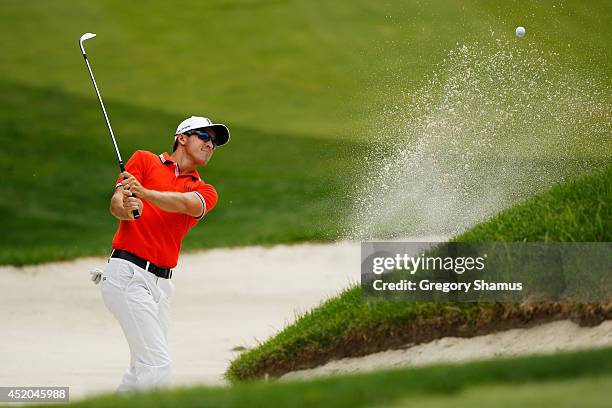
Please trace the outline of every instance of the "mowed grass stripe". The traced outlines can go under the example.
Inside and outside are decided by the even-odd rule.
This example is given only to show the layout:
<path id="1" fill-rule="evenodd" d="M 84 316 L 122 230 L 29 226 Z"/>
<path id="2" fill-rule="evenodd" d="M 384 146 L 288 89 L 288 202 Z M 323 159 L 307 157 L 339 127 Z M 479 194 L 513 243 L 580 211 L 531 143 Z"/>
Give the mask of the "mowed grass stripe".
<path id="1" fill-rule="evenodd" d="M 403 100 L 402 95 L 418 87 L 457 44 L 470 44 L 492 38 L 516 41 L 514 27 L 525 24 L 528 32 L 521 44 L 533 43 L 537 48 L 558 53 L 554 61 L 568 63 L 590 78 L 601 78 L 610 84 L 610 23 L 612 9 L 607 2 L 586 5 L 580 0 L 565 1 L 563 6 L 553 7 L 545 3 L 492 2 L 484 0 L 439 0 L 417 3 L 395 0 L 382 3 L 376 0 L 328 1 L 273 1 L 245 0 L 185 1 L 181 7 L 165 1 L 151 1 L 145 14 L 139 4 L 115 0 L 100 2 L 53 1 L 53 5 L 12 0 L 3 2 L 0 43 L 3 71 L 6 78 L 41 86 L 51 86 L 89 97 L 94 95 L 76 41 L 85 31 L 99 34 L 88 46 L 93 68 L 105 97 L 167 112 L 184 113 L 188 110 L 233 120 L 240 125 L 266 131 L 274 128 L 293 134 L 347 137 L 363 137 L 365 125 L 380 119 L 383 109 Z"/>
<path id="2" fill-rule="evenodd" d="M 0 98 L 3 108 L 0 114 L 0 133 L 6 151 L 0 166 L 4 178 L 0 190 L 0 213 L 6 233 L 0 237 L 0 264 L 26 264 L 87 256 L 108 254 L 110 243 L 118 222 L 107 211 L 118 171 L 116 158 L 97 100 L 67 94 L 56 90 L 0 81 Z M 232 142 L 216 151 L 209 165 L 203 169 L 200 176 L 219 190 L 220 202 L 201 224 L 191 230 L 184 241 L 184 250 L 229 246 L 333 240 L 339 232 L 339 219 L 349 208 L 346 192 L 351 186 L 355 158 L 360 157 L 363 147 L 355 142 L 311 138 L 307 136 L 257 132 L 253 129 L 233 126 L 229 121 L 232 132 Z M 141 108 L 106 99 L 106 106 L 125 162 L 137 148 L 155 152 L 170 151 L 176 126 L 184 117 Z"/>
<path id="3" fill-rule="evenodd" d="M 557 408 L 572 408 L 576 407 L 589 408 L 603 408 L 608 406 L 610 401 L 610 394 L 608 390 L 612 388 L 612 375 L 598 377 L 582 377 L 575 379 L 569 379 L 521 384 L 507 384 L 481 385 L 464 389 L 459 392 L 445 395 L 427 396 L 410 396 L 390 404 L 380 405 L 374 404 L 373 407 L 397 408 L 408 407 L 430 408 L 434 407 L 439 408 L 451 407 L 458 408 L 489 407 L 504 408 L 508 407 L 539 408 L 546 406 L 553 406 Z"/>
<path id="4" fill-rule="evenodd" d="M 69 405 L 76 407 L 113 407 L 206 406 L 223 408 L 244 407 L 341 407 L 388 406 L 393 403 L 405 403 L 406 398 L 421 399 L 427 397 L 443 397 L 469 391 L 478 387 L 499 385 L 544 384 L 568 379 L 581 378 L 587 383 L 609 379 L 612 375 L 612 348 L 542 356 L 534 356 L 450 365 L 441 365 L 418 368 L 410 368 L 305 380 L 244 383 L 228 387 L 194 387 L 152 392 L 128 397 L 113 395 L 93 398 Z M 537 400 L 543 403 L 552 397 L 544 390 Z M 550 392 L 556 392 L 554 387 Z"/>

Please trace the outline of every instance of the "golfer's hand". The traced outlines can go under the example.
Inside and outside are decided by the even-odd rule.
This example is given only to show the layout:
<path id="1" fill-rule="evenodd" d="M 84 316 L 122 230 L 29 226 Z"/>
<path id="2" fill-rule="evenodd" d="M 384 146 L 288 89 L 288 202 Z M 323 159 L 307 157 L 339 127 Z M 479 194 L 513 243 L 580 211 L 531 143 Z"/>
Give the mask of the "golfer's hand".
<path id="1" fill-rule="evenodd" d="M 143 205 L 142 201 L 138 198 L 133 196 L 129 189 L 123 189 L 122 194 L 123 192 L 123 207 L 126 211 L 128 218 L 134 220 L 133 211 L 138 210 L 140 215 L 142 215 L 143 209 Z"/>
<path id="2" fill-rule="evenodd" d="M 89 272 L 91 276 L 91 279 L 96 285 L 99 284 L 103 270 L 98 268 L 96 268 L 89 271 Z"/>
<path id="3" fill-rule="evenodd" d="M 123 178 L 122 182 L 123 189 L 131 192 L 135 196 L 141 198 L 146 199 L 146 195 L 148 190 L 142 186 L 138 180 L 132 175 L 126 171 L 119 174 Z"/>

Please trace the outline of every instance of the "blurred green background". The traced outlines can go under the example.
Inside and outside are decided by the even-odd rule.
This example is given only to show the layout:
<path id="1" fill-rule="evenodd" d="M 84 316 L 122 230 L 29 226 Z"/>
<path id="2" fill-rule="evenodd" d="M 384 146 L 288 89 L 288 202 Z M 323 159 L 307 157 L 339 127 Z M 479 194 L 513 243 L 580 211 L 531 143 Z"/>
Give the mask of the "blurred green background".
<path id="1" fill-rule="evenodd" d="M 559 61 L 579 67 L 581 74 L 610 86 L 612 2 L 549 1 L 283 1 L 234 0 L 130 3 L 119 1 L 3 1 L 0 10 L 0 102 L 0 136 L 7 151 L 1 162 L 0 213 L 5 232 L 0 239 L 0 262 L 21 264 L 89 255 L 107 255 L 117 223 L 108 213 L 108 203 L 118 170 L 106 127 L 78 46 L 79 35 L 89 31 L 99 35 L 87 43 L 88 54 L 125 161 L 137 148 L 158 152 L 171 149 L 172 135 L 178 123 L 189 115 L 204 115 L 229 125 L 232 131 L 232 143 L 218 151 L 201 176 L 218 189 L 221 201 L 205 222 L 188 233 L 183 248 L 193 248 L 337 239 L 351 204 L 349 197 L 362 174 L 362 156 L 385 137 L 376 131 L 381 111 L 403 92 L 419 87 L 452 47 L 491 36 L 511 39 L 518 24 L 527 26 L 528 39 L 542 49 L 557 52 Z"/>

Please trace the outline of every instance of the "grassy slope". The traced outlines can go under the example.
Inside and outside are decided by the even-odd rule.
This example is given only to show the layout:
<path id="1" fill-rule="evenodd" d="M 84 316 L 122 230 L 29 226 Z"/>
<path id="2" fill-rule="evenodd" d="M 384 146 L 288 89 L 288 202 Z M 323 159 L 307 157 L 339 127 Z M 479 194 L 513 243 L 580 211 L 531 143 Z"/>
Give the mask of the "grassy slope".
<path id="1" fill-rule="evenodd" d="M 456 241 L 471 242 L 519 242 L 523 241 L 540 242 L 581 242 L 612 241 L 612 166 L 608 166 L 605 170 L 583 178 L 559 185 L 550 191 L 511 209 L 502 212 L 488 221 L 475 226 L 455 239 Z"/>
<path id="2" fill-rule="evenodd" d="M 563 7 L 551 7 L 544 3 L 494 3 L 483 1 L 437 1 L 411 4 L 401 1 L 380 2 L 365 0 L 347 2 L 230 0 L 186 3 L 179 7 L 169 2 L 149 2 L 145 13 L 139 4 L 120 1 L 80 2 L 61 0 L 51 2 L 4 1 L 0 22 L 1 101 L 0 136 L 6 151 L 2 166 L 4 178 L 0 190 L 0 215 L 9 232 L 0 240 L 0 264 L 34 262 L 106 253 L 115 224 L 107 215 L 108 186 L 115 174 L 112 149 L 77 44 L 78 36 L 89 30 L 100 35 L 88 44 L 90 58 L 125 157 L 138 147 L 159 152 L 167 146 L 169 134 L 186 114 L 204 113 L 229 123 L 233 130 L 232 144 L 218 153 L 205 175 L 221 190 L 221 204 L 205 225 L 191 232 L 185 243 L 186 248 L 331 239 L 339 232 L 344 214 L 349 210 L 346 196 L 364 150 L 353 142 L 373 136 L 383 106 L 420 84 L 456 44 L 478 40 L 492 28 L 501 38 L 512 39 L 513 27 L 528 18 L 529 39 L 542 49 L 559 51 L 558 60 L 582 67 L 576 73 L 609 82 L 610 46 L 609 3 L 588 7 L 577 1 L 565 2 Z"/>
<path id="3" fill-rule="evenodd" d="M 421 368 L 396 370 L 302 381 L 280 382 L 255 382 L 223 388 L 212 388 L 200 387 L 148 393 L 131 397 L 120 397 L 115 395 L 93 398 L 69 405 L 76 407 L 202 406 L 221 407 L 296 407 L 352 407 L 425 406 L 475 406 L 467 403 L 477 400 L 476 406 L 482 406 L 484 401 L 490 401 L 490 406 L 507 406 L 500 404 L 514 402 L 518 406 L 541 407 L 565 397 L 558 406 L 566 406 L 571 400 L 581 406 L 588 402 L 594 406 L 603 406 L 610 400 L 606 386 L 612 383 L 612 349 L 604 349 L 546 356 L 515 358 L 455 365 L 444 365 Z M 571 393 L 587 391 L 588 396 Z M 477 399 L 481 394 L 484 400 Z"/>
<path id="4" fill-rule="evenodd" d="M 562 317 L 590 323 L 612 318 L 612 304 L 554 303 L 531 304 L 457 303 L 362 302 L 360 287 L 353 287 L 301 317 L 296 322 L 254 349 L 240 355 L 230 366 L 227 373 L 228 378 L 234 380 L 253 378 L 267 374 L 278 375 L 291 370 L 316 366 L 333 358 L 362 355 L 406 344 L 427 341 L 450 335 L 467 337 L 504 328 L 527 325 Z M 520 205 L 504 211 L 496 217 L 457 237 L 458 241 L 492 242 L 535 241 L 612 241 L 612 207 L 612 165 L 606 170 L 554 188 Z"/>

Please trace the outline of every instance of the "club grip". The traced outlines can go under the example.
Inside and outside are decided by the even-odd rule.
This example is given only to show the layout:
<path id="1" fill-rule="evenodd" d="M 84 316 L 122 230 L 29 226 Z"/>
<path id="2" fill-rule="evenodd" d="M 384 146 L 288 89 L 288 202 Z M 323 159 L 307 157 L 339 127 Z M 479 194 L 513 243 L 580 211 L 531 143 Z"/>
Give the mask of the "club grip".
<path id="1" fill-rule="evenodd" d="M 138 219 L 140 218 L 140 214 L 138 210 L 133 210 L 132 212 L 134 219 Z M 121 172 L 125 172 L 125 167 L 123 162 L 119 162 L 119 165 Z M 133 194 L 132 192 L 132 196 L 137 197 Z M 126 177 L 122 178 L 124 179 L 128 178 Z"/>
<path id="2" fill-rule="evenodd" d="M 132 212 L 134 219 L 138 219 L 140 218 L 140 214 L 138 210 L 136 209 L 137 210 L 133 210 Z M 135 198 L 135 196 L 132 192 L 132 196 L 134 196 Z"/>

